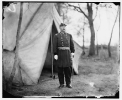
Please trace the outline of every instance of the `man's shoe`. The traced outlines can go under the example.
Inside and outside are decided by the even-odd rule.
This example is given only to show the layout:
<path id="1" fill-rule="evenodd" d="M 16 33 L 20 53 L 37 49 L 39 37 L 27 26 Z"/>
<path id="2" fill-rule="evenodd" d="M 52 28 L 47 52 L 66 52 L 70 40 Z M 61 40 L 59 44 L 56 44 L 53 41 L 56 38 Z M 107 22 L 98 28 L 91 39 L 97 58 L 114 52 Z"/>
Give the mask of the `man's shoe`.
<path id="1" fill-rule="evenodd" d="M 66 85 L 66 87 L 71 88 L 73 87 L 70 85 Z"/>
<path id="2" fill-rule="evenodd" d="M 62 84 L 57 88 L 63 88 L 64 86 L 64 84 Z"/>

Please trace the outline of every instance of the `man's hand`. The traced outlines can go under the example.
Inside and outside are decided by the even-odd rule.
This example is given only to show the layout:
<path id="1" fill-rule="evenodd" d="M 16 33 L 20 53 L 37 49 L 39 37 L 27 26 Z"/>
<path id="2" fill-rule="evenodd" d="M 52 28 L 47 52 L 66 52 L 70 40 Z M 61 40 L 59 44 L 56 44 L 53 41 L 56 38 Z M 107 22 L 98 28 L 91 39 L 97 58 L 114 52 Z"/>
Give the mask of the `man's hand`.
<path id="1" fill-rule="evenodd" d="M 58 55 L 55 55 L 54 58 L 56 61 L 58 59 Z"/>
<path id="2" fill-rule="evenodd" d="M 74 53 L 71 53 L 72 57 L 73 59 L 74 57 Z"/>

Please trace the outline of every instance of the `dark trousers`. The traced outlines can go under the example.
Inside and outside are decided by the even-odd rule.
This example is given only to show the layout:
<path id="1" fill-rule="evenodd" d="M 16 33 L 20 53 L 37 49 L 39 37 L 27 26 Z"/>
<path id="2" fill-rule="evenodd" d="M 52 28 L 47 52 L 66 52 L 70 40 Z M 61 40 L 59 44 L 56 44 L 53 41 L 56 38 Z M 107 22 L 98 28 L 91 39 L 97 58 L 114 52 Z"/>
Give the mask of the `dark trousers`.
<path id="1" fill-rule="evenodd" d="M 72 68 L 70 67 L 58 67 L 58 74 L 59 82 L 60 84 L 64 84 L 64 77 L 65 79 L 66 85 L 69 85 L 71 82 L 71 78 Z"/>

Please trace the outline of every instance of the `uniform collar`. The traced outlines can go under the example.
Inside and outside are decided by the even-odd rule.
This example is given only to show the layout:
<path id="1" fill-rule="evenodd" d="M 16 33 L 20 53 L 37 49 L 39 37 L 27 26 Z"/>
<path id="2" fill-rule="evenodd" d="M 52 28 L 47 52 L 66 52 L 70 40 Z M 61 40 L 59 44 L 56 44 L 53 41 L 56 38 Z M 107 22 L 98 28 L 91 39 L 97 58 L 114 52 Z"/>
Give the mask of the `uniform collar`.
<path id="1" fill-rule="evenodd" d="M 66 32 L 62 32 L 61 30 L 60 34 L 66 34 Z"/>

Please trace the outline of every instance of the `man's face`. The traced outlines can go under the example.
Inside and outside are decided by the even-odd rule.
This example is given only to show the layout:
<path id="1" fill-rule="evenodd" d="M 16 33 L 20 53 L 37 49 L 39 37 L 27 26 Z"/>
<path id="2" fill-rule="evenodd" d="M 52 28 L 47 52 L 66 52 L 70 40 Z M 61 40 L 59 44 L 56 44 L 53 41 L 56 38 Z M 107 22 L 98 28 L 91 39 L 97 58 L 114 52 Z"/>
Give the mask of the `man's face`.
<path id="1" fill-rule="evenodd" d="M 60 26 L 60 30 L 65 32 L 65 27 L 67 26 Z"/>

